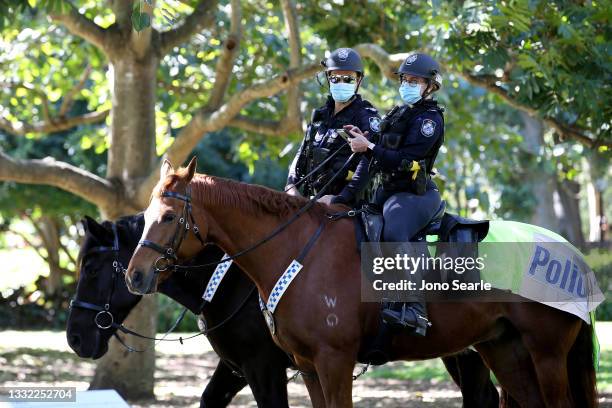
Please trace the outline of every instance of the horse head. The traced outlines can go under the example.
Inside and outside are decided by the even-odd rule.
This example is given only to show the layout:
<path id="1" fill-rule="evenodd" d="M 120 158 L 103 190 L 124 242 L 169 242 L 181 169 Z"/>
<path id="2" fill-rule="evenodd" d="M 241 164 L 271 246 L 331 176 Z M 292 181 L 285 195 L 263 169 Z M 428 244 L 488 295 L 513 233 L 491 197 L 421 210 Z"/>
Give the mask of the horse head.
<path id="1" fill-rule="evenodd" d="M 82 222 L 85 232 L 85 236 L 79 252 L 79 271 L 77 288 L 75 297 L 72 301 L 67 323 L 67 338 L 69 346 L 81 357 L 97 359 L 107 353 L 109 340 L 116 330 L 115 324 L 122 322 L 133 308 L 140 301 L 141 297 L 129 293 L 123 279 L 123 265 L 127 265 L 137 240 L 130 239 L 128 228 L 119 224 L 113 224 L 107 221 L 100 224 L 88 216 Z M 143 216 L 134 219 L 139 224 L 134 228 L 142 230 Z"/>
<path id="2" fill-rule="evenodd" d="M 181 168 L 175 171 L 169 161 L 165 160 L 161 167 L 160 178 L 152 193 L 149 205 L 145 212 L 145 225 L 141 239 L 129 263 L 125 277 L 130 292 L 140 295 L 154 293 L 157 289 L 158 285 L 170 276 L 179 259 L 188 259 L 198 254 L 201 250 L 208 231 L 207 217 L 202 217 L 203 209 L 192 207 L 190 183 L 194 176 L 197 163 L 195 156 L 186 168 Z M 195 221 L 196 215 L 200 216 L 196 225 Z"/>

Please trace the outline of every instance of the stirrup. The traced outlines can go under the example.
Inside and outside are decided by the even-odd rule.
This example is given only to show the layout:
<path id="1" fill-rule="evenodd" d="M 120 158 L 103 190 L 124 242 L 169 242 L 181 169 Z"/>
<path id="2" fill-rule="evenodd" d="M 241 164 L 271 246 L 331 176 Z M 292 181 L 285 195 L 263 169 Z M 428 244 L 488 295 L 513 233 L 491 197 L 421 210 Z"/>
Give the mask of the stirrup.
<path id="1" fill-rule="evenodd" d="M 402 304 L 401 310 L 395 310 L 390 307 L 382 310 L 382 316 L 383 322 L 393 327 L 400 328 L 409 328 L 413 330 L 415 334 L 425 336 L 426 329 L 432 325 L 430 321 L 413 307 L 409 306 Z M 409 320 L 407 315 L 410 311 L 412 315 Z"/>

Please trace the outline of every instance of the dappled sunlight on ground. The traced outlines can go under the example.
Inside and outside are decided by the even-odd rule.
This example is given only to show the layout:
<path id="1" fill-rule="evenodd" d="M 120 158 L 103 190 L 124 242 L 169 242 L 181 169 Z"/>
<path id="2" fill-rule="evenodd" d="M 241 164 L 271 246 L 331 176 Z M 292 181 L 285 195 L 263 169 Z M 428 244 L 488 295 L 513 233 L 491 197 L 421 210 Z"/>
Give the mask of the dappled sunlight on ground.
<path id="1" fill-rule="evenodd" d="M 2 331 L 0 335 L 0 386 L 37 386 L 50 385 L 73 386 L 80 390 L 86 390 L 95 367 L 93 360 L 81 359 L 71 351 L 66 343 L 64 332 L 30 332 Z M 394 363 L 371 369 L 354 383 L 353 398 L 356 407 L 373 408 L 411 408 L 422 407 L 461 408 L 461 395 L 457 387 L 449 380 L 439 359 L 424 362 Z M 198 407 L 201 393 L 212 375 L 218 359 L 205 339 L 200 337 L 181 346 L 175 343 L 160 344 L 157 349 L 156 401 L 139 401 L 130 403 L 135 408 L 188 407 Z M 297 408 L 311 407 L 302 379 L 289 383 L 290 406 Z M 231 406 L 243 408 L 257 406 L 247 386 L 234 399 Z M 612 407 L 612 390 L 604 380 L 605 388 L 600 400 L 602 407 Z M 606 370 L 603 374 L 607 375 L 610 344 L 604 343 L 601 347 L 606 350 L 606 360 L 602 361 Z"/>

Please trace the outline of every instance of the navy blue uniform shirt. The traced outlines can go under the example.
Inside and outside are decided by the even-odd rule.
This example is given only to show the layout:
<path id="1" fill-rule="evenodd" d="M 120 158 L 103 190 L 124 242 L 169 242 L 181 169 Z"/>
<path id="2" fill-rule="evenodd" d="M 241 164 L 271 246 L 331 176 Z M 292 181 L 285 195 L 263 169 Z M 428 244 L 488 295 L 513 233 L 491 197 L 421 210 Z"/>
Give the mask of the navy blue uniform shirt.
<path id="1" fill-rule="evenodd" d="M 337 134 L 336 130 L 348 124 L 356 126 L 364 131 L 368 131 L 372 134 L 379 131 L 380 118 L 377 110 L 368 101 L 363 100 L 358 93 L 348 105 L 334 116 L 335 101 L 329 96 L 324 106 L 315 110 L 313 114 L 314 119 L 310 126 L 316 127 L 311 143 L 313 147 L 329 148 L 332 152 L 346 144 L 345 140 Z M 298 169 L 298 164 L 304 152 L 304 142 L 303 140 L 289 169 L 287 184 L 295 184 L 304 173 L 306 169 Z M 349 146 L 343 148 L 343 152 L 338 154 L 328 166 L 333 168 L 341 166 L 352 153 Z M 354 171 L 358 163 L 357 159 L 348 169 Z M 341 191 L 327 191 L 326 194 L 337 194 Z"/>
<path id="2" fill-rule="evenodd" d="M 380 169 L 384 172 L 397 170 L 404 159 L 409 161 L 425 159 L 433 154 L 439 147 L 440 140 L 444 134 L 444 121 L 435 101 L 425 100 L 412 106 L 406 105 L 397 108 L 394 114 L 389 117 L 394 123 L 383 133 L 400 133 L 403 137 L 401 145 L 396 149 L 387 148 L 381 143 L 382 135 L 372 150 L 368 149 L 362 156 L 357 167 L 351 183 L 346 186 L 333 202 L 349 202 L 366 186 L 369 179 L 369 165 L 371 160 L 375 160 Z"/>

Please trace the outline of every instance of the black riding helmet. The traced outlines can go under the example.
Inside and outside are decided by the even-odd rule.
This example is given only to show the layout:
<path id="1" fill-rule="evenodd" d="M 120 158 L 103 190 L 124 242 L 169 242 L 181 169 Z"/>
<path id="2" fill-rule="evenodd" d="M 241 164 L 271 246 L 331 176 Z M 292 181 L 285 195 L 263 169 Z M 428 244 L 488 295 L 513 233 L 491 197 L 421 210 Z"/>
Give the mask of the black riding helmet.
<path id="1" fill-rule="evenodd" d="M 428 55 L 419 53 L 415 53 L 408 56 L 401 64 L 399 68 L 395 73 L 399 75 L 406 74 L 421 77 L 427 79 L 430 84 L 434 87 L 434 92 L 440 89 L 442 85 L 442 77 L 440 74 L 440 67 L 437 61 Z"/>
<path id="2" fill-rule="evenodd" d="M 321 65 L 325 67 L 325 71 L 328 73 L 331 71 L 337 70 L 356 71 L 363 77 L 363 64 L 360 55 L 354 50 L 350 48 L 340 48 L 333 51 L 329 56 L 329 57 L 321 61 Z"/>

